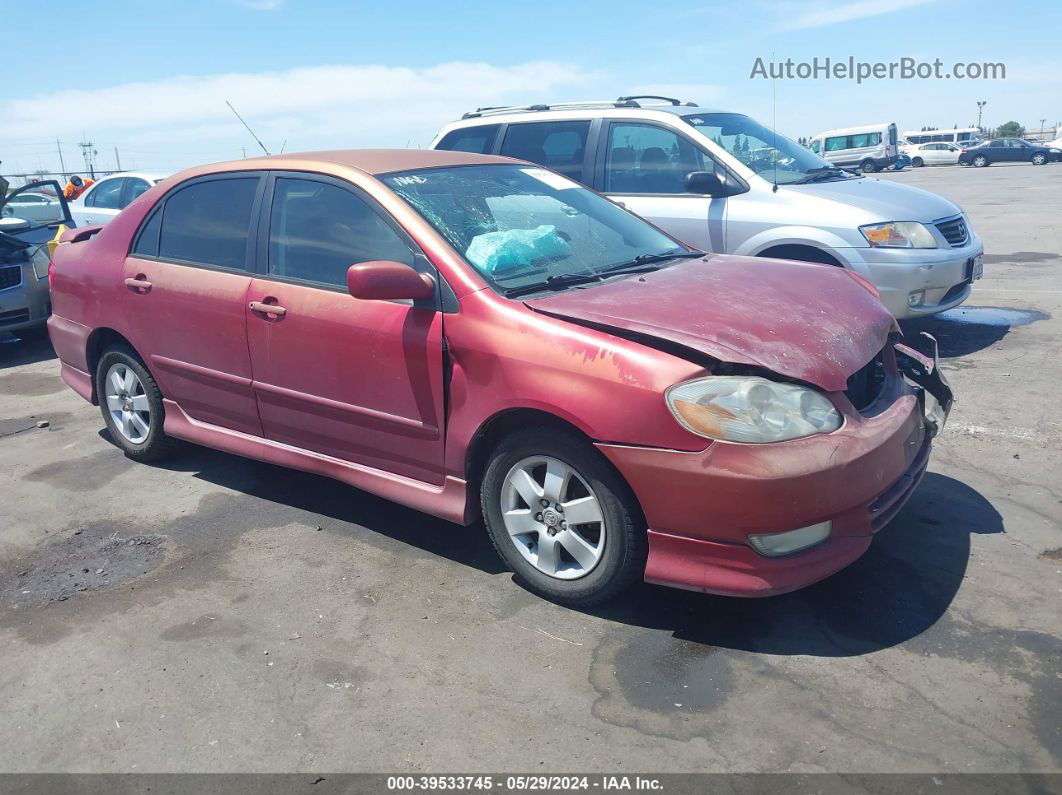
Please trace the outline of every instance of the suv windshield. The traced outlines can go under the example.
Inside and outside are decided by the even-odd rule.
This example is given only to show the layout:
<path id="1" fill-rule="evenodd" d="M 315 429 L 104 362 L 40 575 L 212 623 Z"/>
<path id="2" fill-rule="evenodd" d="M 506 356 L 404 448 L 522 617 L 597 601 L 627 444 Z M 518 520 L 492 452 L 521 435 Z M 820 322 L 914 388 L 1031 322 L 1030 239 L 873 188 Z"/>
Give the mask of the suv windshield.
<path id="1" fill-rule="evenodd" d="M 689 250 L 663 233 L 604 198 L 562 176 L 538 167 L 502 164 L 429 169 L 396 173 L 380 178 L 425 218 L 497 291 L 513 295 L 590 283 L 632 271 L 664 267 L 668 262 L 690 254 Z"/>
<path id="2" fill-rule="evenodd" d="M 779 184 L 791 184 L 829 179 L 856 178 L 841 170 L 794 141 L 765 127 L 748 116 L 732 113 L 695 113 L 682 116 L 685 121 L 763 178 Z"/>

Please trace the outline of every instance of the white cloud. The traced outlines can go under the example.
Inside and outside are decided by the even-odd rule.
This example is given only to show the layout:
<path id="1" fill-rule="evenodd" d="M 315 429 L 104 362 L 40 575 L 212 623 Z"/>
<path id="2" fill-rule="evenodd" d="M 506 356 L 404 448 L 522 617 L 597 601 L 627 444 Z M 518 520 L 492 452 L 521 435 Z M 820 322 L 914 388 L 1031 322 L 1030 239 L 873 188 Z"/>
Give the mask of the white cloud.
<path id="1" fill-rule="evenodd" d="M 935 2 L 935 0 L 858 0 L 850 3 L 820 3 L 794 5 L 787 3 L 785 7 L 793 10 L 800 9 L 794 18 L 784 20 L 782 27 L 787 30 L 794 30 L 820 27 L 894 12 L 917 6 Z"/>
<path id="2" fill-rule="evenodd" d="M 100 142 L 101 157 L 117 144 L 122 152 L 123 167 L 134 161 L 140 168 L 167 168 L 239 156 L 242 146 L 251 154 L 258 147 L 224 103 L 228 99 L 274 153 L 286 139 L 287 151 L 343 147 L 426 145 L 444 123 L 477 106 L 549 100 L 572 95 L 577 87 L 594 83 L 596 76 L 560 62 L 540 61 L 503 67 L 484 63 L 452 62 L 421 69 L 375 65 L 343 65 L 300 68 L 274 72 L 221 74 L 204 77 L 178 76 L 152 82 L 137 82 L 90 90 L 69 90 L 11 100 L 0 104 L 0 151 L 20 141 L 79 141 L 83 135 Z M 24 167 L 36 167 L 36 158 L 55 159 L 44 149 L 27 159 Z"/>

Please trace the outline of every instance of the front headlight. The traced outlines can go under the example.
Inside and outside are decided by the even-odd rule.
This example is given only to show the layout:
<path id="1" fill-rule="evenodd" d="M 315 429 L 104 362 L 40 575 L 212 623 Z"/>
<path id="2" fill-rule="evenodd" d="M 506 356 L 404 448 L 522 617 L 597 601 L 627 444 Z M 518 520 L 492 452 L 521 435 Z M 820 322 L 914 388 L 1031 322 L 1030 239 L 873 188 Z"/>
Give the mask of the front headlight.
<path id="1" fill-rule="evenodd" d="M 872 247 L 891 247 L 929 249 L 937 247 L 937 243 L 931 231 L 923 224 L 916 222 L 892 222 L 888 223 L 868 225 L 859 227 L 860 231 Z"/>
<path id="2" fill-rule="evenodd" d="M 833 431 L 842 425 L 842 417 L 825 396 L 811 389 L 792 384 L 779 383 L 755 376 L 710 376 L 670 386 L 665 393 L 666 404 L 679 423 L 695 434 L 712 439 L 746 443 L 765 443 L 782 441 Z"/>

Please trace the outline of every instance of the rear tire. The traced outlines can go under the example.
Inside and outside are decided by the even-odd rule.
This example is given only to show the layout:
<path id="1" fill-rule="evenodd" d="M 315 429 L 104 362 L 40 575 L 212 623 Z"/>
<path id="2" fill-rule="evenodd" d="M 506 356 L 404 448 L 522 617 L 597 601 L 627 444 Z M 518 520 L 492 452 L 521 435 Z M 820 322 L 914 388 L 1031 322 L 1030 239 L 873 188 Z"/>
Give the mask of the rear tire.
<path id="1" fill-rule="evenodd" d="M 917 157 L 912 159 L 911 165 L 915 168 L 919 168 L 924 166 L 924 161 L 921 157 Z"/>
<path id="2" fill-rule="evenodd" d="M 546 426 L 517 432 L 504 439 L 493 452 L 481 484 L 481 504 L 487 530 L 496 551 L 524 587 L 552 601 L 574 607 L 586 607 L 609 600 L 643 576 L 648 552 L 648 539 L 640 508 L 626 483 L 594 447 L 571 431 Z M 583 521 L 565 522 L 578 514 Z"/>
<path id="3" fill-rule="evenodd" d="M 982 168 L 987 166 L 990 164 L 987 157 L 983 155 L 979 155 L 974 157 L 972 161 L 972 165 L 976 168 Z"/>
<path id="4" fill-rule="evenodd" d="M 154 379 L 135 351 L 125 345 L 114 345 L 105 351 L 97 364 L 95 382 L 100 407 L 110 436 L 129 458 L 144 463 L 160 460 L 172 454 L 179 444 L 163 432 L 164 412 L 161 392 Z"/>
<path id="5" fill-rule="evenodd" d="M 877 164 L 872 160 L 869 159 L 862 162 L 861 167 L 861 171 L 868 174 L 877 172 L 878 168 Z"/>

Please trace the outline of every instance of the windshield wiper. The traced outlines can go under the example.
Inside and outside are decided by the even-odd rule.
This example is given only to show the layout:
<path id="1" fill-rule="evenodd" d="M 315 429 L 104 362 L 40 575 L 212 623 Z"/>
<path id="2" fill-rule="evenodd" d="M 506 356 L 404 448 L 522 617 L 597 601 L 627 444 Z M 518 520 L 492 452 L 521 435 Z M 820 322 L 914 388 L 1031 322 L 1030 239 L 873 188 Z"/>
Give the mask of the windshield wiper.
<path id="1" fill-rule="evenodd" d="M 629 269 L 675 259 L 696 258 L 705 256 L 706 252 L 694 250 L 655 254 L 645 254 L 639 255 L 630 260 L 611 265 L 596 273 L 607 274 L 625 273 Z"/>
<path id="2" fill-rule="evenodd" d="M 805 176 L 791 184 L 804 184 L 821 181 L 832 178 L 839 177 L 843 174 L 848 174 L 845 170 L 838 167 L 831 166 L 812 169 Z"/>
<path id="3" fill-rule="evenodd" d="M 600 281 L 600 276 L 595 272 L 569 272 L 551 275 L 543 281 L 514 287 L 504 290 L 503 294 L 507 297 L 514 297 L 544 290 L 555 289 Z"/>

